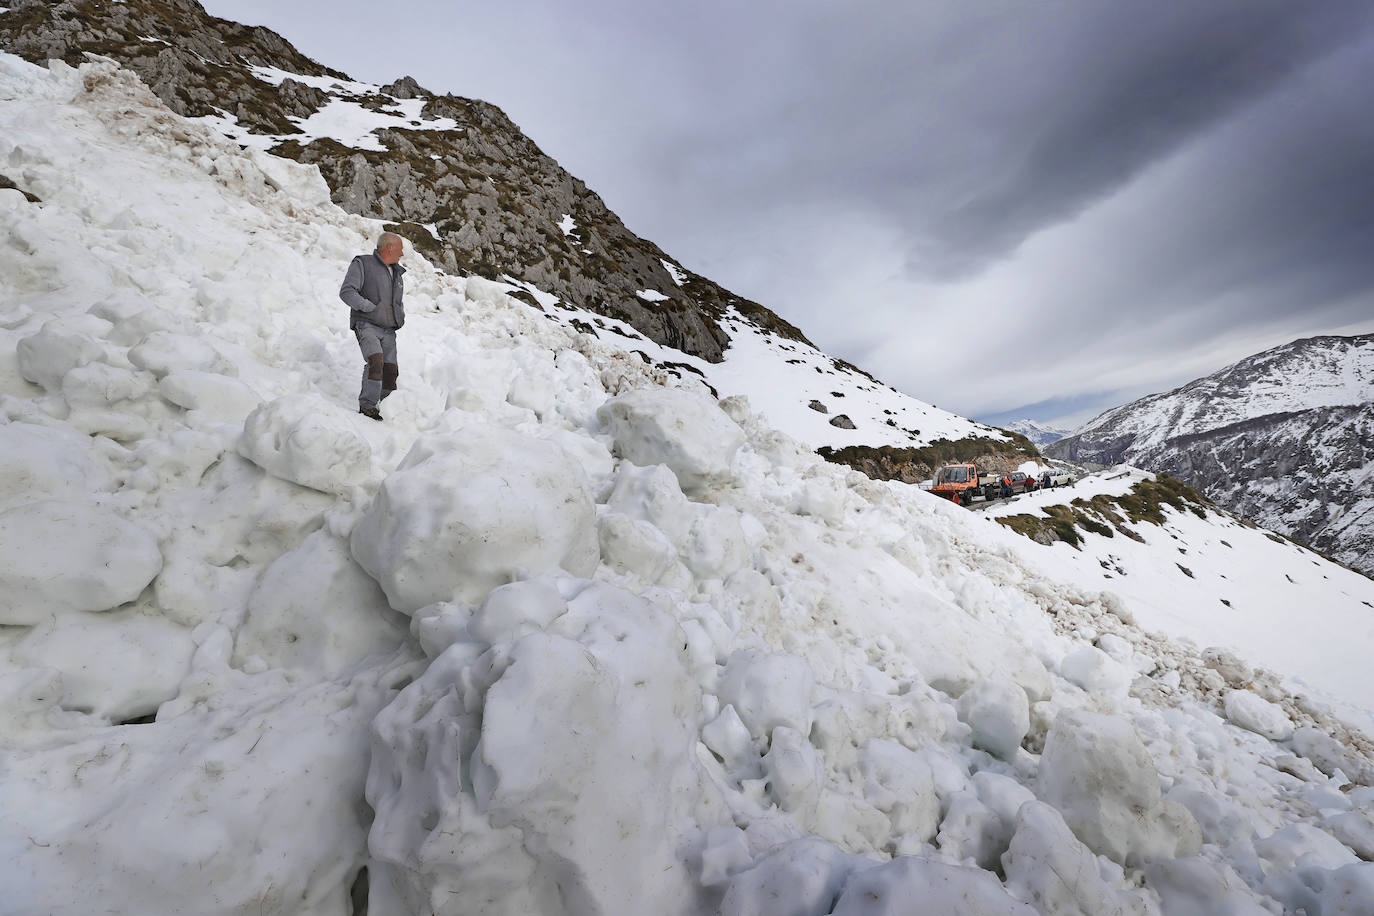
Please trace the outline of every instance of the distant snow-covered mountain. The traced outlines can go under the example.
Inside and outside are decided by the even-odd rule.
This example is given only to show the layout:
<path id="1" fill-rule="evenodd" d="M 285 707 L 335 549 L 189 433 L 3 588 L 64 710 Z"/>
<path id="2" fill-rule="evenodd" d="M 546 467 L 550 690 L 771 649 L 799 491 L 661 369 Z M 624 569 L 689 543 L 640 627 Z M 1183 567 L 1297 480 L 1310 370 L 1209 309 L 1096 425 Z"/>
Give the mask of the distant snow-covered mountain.
<path id="1" fill-rule="evenodd" d="M 1374 576 L 1374 335 L 1307 338 L 1257 354 L 1168 393 L 1150 396 L 1103 413 L 1070 436 L 1046 448 L 1047 453 L 1063 459 L 1111 464 L 1123 462 L 1173 475 L 1194 485 L 1220 504 Z"/>
<path id="2" fill-rule="evenodd" d="M 1002 428 L 1023 435 L 1038 447 L 1046 446 L 1068 435 L 1071 430 L 1045 425 L 1029 419 L 1020 419 L 999 425 Z"/>

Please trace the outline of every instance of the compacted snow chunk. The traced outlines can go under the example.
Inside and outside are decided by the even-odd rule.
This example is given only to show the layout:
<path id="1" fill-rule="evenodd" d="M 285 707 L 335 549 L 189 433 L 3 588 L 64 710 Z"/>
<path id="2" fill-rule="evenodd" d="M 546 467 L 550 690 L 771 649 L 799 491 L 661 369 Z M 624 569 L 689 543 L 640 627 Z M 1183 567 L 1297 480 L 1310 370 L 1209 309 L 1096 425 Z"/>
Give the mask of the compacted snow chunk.
<path id="1" fill-rule="evenodd" d="M 792 656 L 760 652 L 756 650 L 741 650 L 730 655 L 720 687 L 721 702 L 731 704 L 752 735 L 757 738 L 767 738 L 775 727 L 786 726 L 803 735 L 810 733 L 813 673 L 805 660 Z"/>
<path id="2" fill-rule="evenodd" d="M 829 843 L 813 838 L 791 841 L 773 851 L 753 867 L 734 875 L 725 893 L 720 909 L 721 916 L 824 916 L 830 912 L 851 872 L 877 865 L 871 860 L 845 853 Z"/>
<path id="3" fill-rule="evenodd" d="M 57 614 L 73 611 L 104 611 L 135 599 L 162 569 L 162 558 L 156 538 L 143 528 L 100 506 L 83 502 L 46 500 L 18 506 L 0 514 L 0 625 L 36 624 Z"/>
<path id="4" fill-rule="evenodd" d="M 677 389 L 648 388 L 633 390 L 609 400 L 597 412 L 598 419 L 614 435 L 617 454 L 637 465 L 646 466 L 665 464 L 677 475 L 683 491 L 692 494 L 728 480 L 734 455 L 745 442 L 745 434 L 708 395 Z"/>
<path id="5" fill-rule="evenodd" d="M 1201 830 L 1193 816 L 1178 803 L 1163 800 L 1158 773 L 1143 743 L 1127 719 L 1072 709 L 1061 713 L 1050 728 L 1040 762 L 1037 795 L 1059 810 L 1070 828 L 1092 850 L 1128 867 L 1152 859 L 1194 855 L 1201 847 Z"/>
<path id="6" fill-rule="evenodd" d="M 404 618 L 392 612 L 375 580 L 368 576 L 351 557 L 345 542 L 324 530 L 310 534 L 301 545 L 276 559 L 261 576 L 249 598 L 247 615 L 235 641 L 235 661 L 241 664 L 255 655 L 273 667 L 300 668 L 334 677 L 370 654 L 381 655 L 393 651 L 405 636 Z"/>
<path id="7" fill-rule="evenodd" d="M 293 395 L 277 399 L 252 410 L 245 421 L 238 447 L 240 454 L 275 476 L 312 489 L 333 493 L 344 493 L 367 478 L 371 469 L 372 450 L 368 442 L 353 424 L 354 418 L 316 395 Z"/>
<path id="8" fill-rule="evenodd" d="M 524 632 L 546 614 L 521 615 L 521 624 L 499 630 L 525 634 L 489 647 L 462 639 L 449 647 L 377 718 L 367 796 L 376 813 L 369 844 L 374 858 L 370 912 L 384 916 L 423 912 L 447 916 L 489 913 L 665 914 L 702 912 L 682 851 L 694 829 L 728 823 L 728 815 L 709 806 L 693 760 L 700 691 L 684 665 L 682 632 L 673 618 L 637 596 L 606 585 L 564 580 L 567 611 L 551 619 L 544 631 Z M 499 606 L 514 614 L 523 590 L 539 608 L 551 608 L 547 584 L 527 581 L 504 589 Z"/>
<path id="9" fill-rule="evenodd" d="M 957 708 L 960 719 L 971 727 L 973 745 L 1004 759 L 1013 759 L 1030 726 L 1029 703 L 1025 690 L 1009 679 L 984 678 L 979 680 L 959 697 Z"/>
<path id="10" fill-rule="evenodd" d="M 1016 817 L 1015 832 L 1003 861 L 1009 891 L 1032 903 L 1042 912 L 1065 916 L 1145 915 L 1152 912 L 1138 896 L 1115 890 L 1101 875 L 1097 857 L 1076 838 L 1055 809 L 1039 801 L 1029 801 L 1021 807 Z"/>
<path id="11" fill-rule="evenodd" d="M 428 604 L 458 598 L 475 604 L 496 586 L 561 568 L 577 575 L 591 575 L 599 562 L 599 549 L 591 487 L 579 463 L 556 443 L 497 428 L 474 426 L 458 431 L 419 438 L 397 470 L 388 476 L 351 536 L 351 550 L 361 566 L 380 583 L 393 609 L 409 614 Z"/>
<path id="12" fill-rule="evenodd" d="M 152 713 L 163 702 L 176 696 L 181 682 L 190 667 L 195 648 L 190 631 L 161 617 L 136 613 L 94 614 L 73 613 L 54 618 L 36 627 L 15 645 L 14 658 L 26 667 L 58 669 L 62 675 L 62 707 L 69 709 L 86 710 L 117 722 Z"/>
<path id="13" fill-rule="evenodd" d="M 962 867 L 918 858 L 899 858 L 878 866 L 855 873 L 847 884 L 833 911 L 833 916 L 905 916 L 914 912 L 940 913 L 944 916 L 1037 916 L 1036 911 L 1011 897 L 991 873 L 979 869 Z"/>
<path id="14" fill-rule="evenodd" d="M 20 422 L 0 425 L 0 509 L 47 498 L 72 499 L 86 496 L 90 492 L 114 489 L 110 471 L 97 456 L 90 437 L 67 430 Z"/>
<path id="15" fill-rule="evenodd" d="M 1223 703 L 1227 719 L 1240 727 L 1274 740 L 1286 740 L 1292 737 L 1294 729 L 1291 719 L 1280 707 L 1247 690 L 1231 690 L 1225 695 Z"/>

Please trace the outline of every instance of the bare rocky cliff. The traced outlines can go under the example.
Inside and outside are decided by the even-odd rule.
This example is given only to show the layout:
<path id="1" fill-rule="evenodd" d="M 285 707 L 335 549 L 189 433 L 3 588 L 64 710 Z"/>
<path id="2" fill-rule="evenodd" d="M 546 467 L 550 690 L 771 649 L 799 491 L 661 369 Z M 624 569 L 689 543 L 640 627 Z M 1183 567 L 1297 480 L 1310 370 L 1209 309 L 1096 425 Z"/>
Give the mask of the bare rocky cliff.
<path id="1" fill-rule="evenodd" d="M 54 58 L 77 65 L 89 54 L 106 55 L 137 73 L 170 108 L 188 117 L 230 117 L 245 131 L 271 138 L 270 151 L 319 166 L 340 207 L 393 224 L 429 259 L 448 271 L 509 278 L 557 295 L 566 303 L 624 321 L 654 341 L 713 362 L 719 361 L 731 340 L 720 319 L 731 306 L 755 324 L 781 336 L 805 340 L 797 329 L 762 306 L 737 296 L 674 261 L 655 244 L 633 234 L 593 191 L 547 156 L 499 108 L 481 101 L 430 92 L 406 77 L 371 93 L 360 93 L 344 74 L 311 61 L 273 31 L 217 19 L 192 0 L 60 0 L 10 0 L 10 10 L 0 15 L 0 47 L 40 64 Z M 303 135 L 298 123 L 340 98 L 394 114 L 403 101 L 422 100 L 419 118 L 404 127 L 378 131 L 381 149 L 356 148 Z M 264 79 L 264 68 L 289 74 Z M 446 129 L 435 129 L 442 118 L 453 121 Z"/>

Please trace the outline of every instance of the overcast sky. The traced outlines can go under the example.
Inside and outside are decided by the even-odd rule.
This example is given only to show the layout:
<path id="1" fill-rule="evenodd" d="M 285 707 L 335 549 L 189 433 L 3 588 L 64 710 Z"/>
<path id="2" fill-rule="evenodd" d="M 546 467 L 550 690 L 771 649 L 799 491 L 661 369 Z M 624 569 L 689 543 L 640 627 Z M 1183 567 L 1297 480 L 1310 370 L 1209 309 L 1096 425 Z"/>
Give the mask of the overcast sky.
<path id="1" fill-rule="evenodd" d="M 1171 388 L 1260 350 L 1316 333 L 1374 333 L 1374 6 L 1361 0 L 1296 3 L 1291 0 L 885 0 L 662 3 L 654 0 L 505 0 L 499 3 L 209 0 L 212 14 L 275 29 L 319 62 L 374 83 L 412 74 L 429 90 L 483 99 L 502 107 L 541 148 L 600 194 L 627 225 L 689 267 L 795 322 L 822 349 L 857 363 L 904 392 L 964 415 L 999 422 L 1022 416 L 1071 426 L 1110 406 Z"/>

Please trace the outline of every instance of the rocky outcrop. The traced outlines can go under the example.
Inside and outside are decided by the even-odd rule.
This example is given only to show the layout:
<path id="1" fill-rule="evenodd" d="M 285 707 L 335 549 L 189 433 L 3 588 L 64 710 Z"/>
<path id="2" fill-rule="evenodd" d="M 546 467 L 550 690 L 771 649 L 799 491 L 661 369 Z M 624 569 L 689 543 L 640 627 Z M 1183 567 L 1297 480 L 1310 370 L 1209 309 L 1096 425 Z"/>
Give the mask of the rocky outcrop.
<path id="1" fill-rule="evenodd" d="M 981 471 L 1010 474 L 1026 461 L 1040 457 L 1033 445 L 1024 437 L 1014 434 L 1010 441 L 995 440 L 989 437 L 972 437 L 956 441 L 940 440 L 922 448 L 852 446 L 836 449 L 823 447 L 817 452 L 831 462 L 846 465 L 875 480 L 895 480 L 911 484 L 930 480 L 938 467 L 950 462 L 974 462 Z"/>
<path id="2" fill-rule="evenodd" d="M 675 262 L 656 245 L 633 234 L 596 194 L 543 153 L 499 108 L 481 101 L 429 92 L 408 76 L 364 94 L 342 74 L 310 60 L 273 31 L 214 18 L 192 0 L 131 0 L 127 2 L 11 0 L 11 10 L 0 18 L 0 46 L 38 63 L 55 57 L 76 65 L 89 53 L 108 56 L 137 73 L 170 108 L 188 117 L 229 116 L 250 132 L 274 137 L 272 152 L 319 166 L 336 203 L 350 211 L 389 222 L 429 259 L 448 271 L 508 278 L 553 293 L 566 303 L 624 321 L 655 342 L 716 362 L 731 341 L 720 320 L 731 307 L 753 323 L 783 337 L 805 340 L 796 328 L 758 304 L 739 297 Z M 399 101 L 424 100 L 414 128 L 377 131 L 383 150 L 350 148 L 335 140 L 304 137 L 298 124 L 333 99 L 346 99 L 379 111 L 398 112 Z M 440 119 L 453 119 L 452 128 L 435 129 Z"/>
<path id="3" fill-rule="evenodd" d="M 1374 334 L 1352 337 L 1322 337 L 1299 341 L 1262 353 L 1168 393 L 1145 398 L 1103 414 L 1074 435 L 1045 447 L 1047 455 L 1073 461 L 1107 464 L 1125 463 L 1174 476 L 1197 488 L 1220 505 L 1324 553 L 1368 575 L 1374 575 Z"/>

